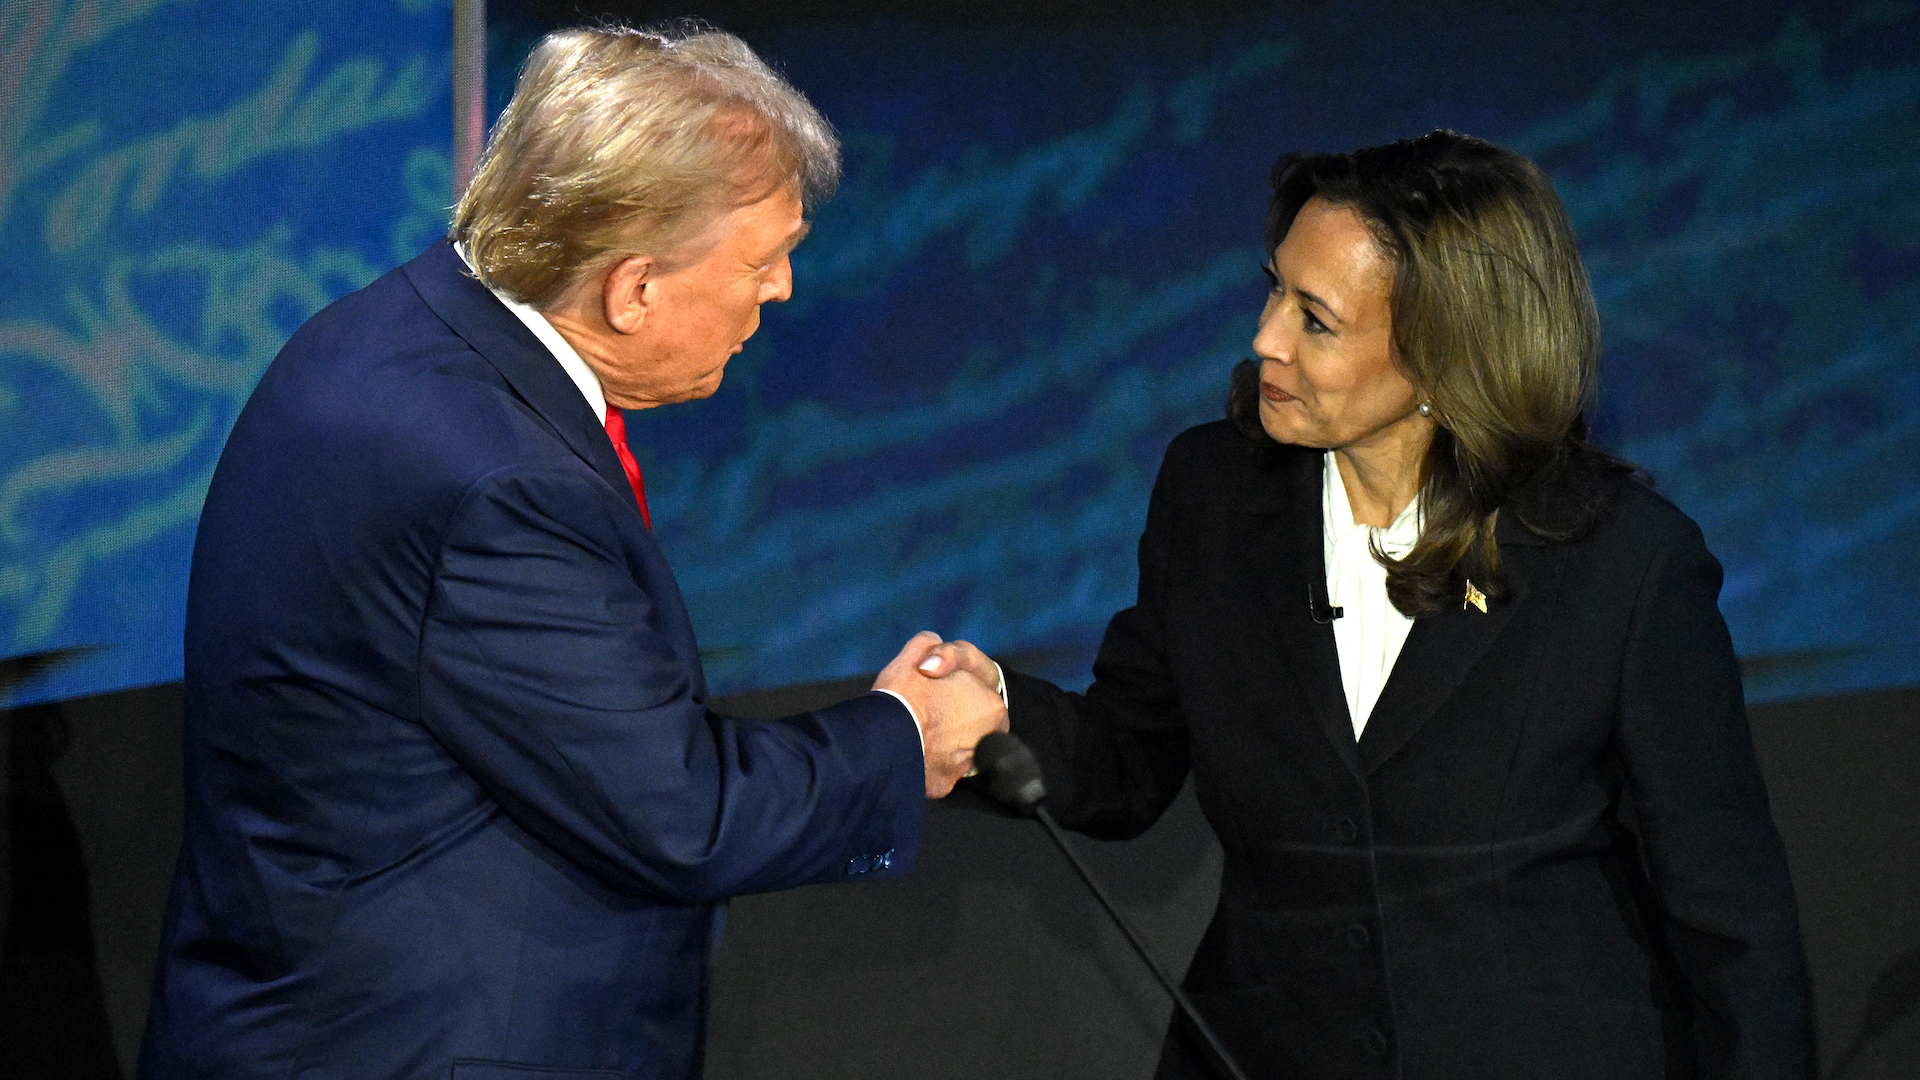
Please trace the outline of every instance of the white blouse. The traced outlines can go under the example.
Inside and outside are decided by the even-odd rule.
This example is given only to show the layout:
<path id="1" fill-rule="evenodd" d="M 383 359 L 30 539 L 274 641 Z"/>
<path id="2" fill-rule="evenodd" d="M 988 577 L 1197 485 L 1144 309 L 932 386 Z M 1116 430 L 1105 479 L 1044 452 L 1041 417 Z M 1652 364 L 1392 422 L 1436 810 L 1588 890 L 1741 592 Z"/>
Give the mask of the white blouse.
<path id="1" fill-rule="evenodd" d="M 1386 589 L 1386 568 L 1373 558 L 1370 548 L 1376 541 L 1381 550 L 1393 557 L 1403 556 L 1417 543 L 1420 527 L 1418 495 L 1385 529 L 1355 523 L 1333 450 L 1325 454 L 1323 487 L 1324 550 L 1329 604 L 1344 609 L 1342 616 L 1332 622 L 1345 694 L 1357 740 L 1360 736 L 1410 630 L 1413 622 L 1390 603 Z"/>

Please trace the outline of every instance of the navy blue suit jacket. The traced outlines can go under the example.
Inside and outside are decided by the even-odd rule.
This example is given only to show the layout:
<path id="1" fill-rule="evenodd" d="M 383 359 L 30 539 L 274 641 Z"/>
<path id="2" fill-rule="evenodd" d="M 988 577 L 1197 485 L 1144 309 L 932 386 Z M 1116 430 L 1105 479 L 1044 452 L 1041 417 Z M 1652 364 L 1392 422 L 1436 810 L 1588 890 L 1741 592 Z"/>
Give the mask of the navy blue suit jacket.
<path id="1" fill-rule="evenodd" d="M 238 419 L 209 490 L 194 550 L 187 623 L 186 829 L 140 1069 L 148 1079 L 691 1077 L 699 1075 L 708 973 L 728 896 L 906 870 L 916 856 L 925 794 L 921 746 L 908 711 L 882 693 L 772 723 L 734 720 L 711 713 L 693 632 L 670 569 L 646 527 L 602 426 L 550 353 L 441 245 L 312 318 L 284 347 Z"/>

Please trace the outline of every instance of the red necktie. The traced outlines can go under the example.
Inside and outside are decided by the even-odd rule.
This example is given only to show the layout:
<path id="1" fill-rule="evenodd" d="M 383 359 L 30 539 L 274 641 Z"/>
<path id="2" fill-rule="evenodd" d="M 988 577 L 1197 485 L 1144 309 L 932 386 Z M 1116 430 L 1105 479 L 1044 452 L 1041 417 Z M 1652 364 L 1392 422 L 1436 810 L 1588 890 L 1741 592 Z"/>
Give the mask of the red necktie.
<path id="1" fill-rule="evenodd" d="M 624 417 L 621 411 L 609 402 L 603 423 L 634 494 L 645 524 L 650 530 L 650 516 L 645 496 L 643 479 L 638 465 L 628 445 Z"/>

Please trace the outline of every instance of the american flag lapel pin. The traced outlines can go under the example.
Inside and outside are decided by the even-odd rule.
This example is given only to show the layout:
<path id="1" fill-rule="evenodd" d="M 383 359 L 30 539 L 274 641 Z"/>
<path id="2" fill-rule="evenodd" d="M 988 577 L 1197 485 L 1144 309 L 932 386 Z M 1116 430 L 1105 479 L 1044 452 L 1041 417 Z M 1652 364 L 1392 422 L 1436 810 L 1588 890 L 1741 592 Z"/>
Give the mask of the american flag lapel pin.
<path id="1" fill-rule="evenodd" d="M 1463 609 L 1469 606 L 1476 607 L 1481 613 L 1488 613 L 1487 598 L 1484 593 L 1475 586 L 1469 578 L 1466 582 L 1465 596 L 1463 604 Z"/>

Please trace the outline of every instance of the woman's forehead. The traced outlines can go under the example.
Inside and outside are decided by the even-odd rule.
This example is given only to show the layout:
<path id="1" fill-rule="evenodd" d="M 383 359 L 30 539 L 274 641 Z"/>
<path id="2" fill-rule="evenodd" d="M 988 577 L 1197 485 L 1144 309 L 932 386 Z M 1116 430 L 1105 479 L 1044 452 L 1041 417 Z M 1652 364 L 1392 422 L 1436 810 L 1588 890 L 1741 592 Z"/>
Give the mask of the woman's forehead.
<path id="1" fill-rule="evenodd" d="M 1379 292 L 1383 299 L 1391 284 L 1392 268 L 1364 220 L 1352 208 L 1335 204 L 1316 197 L 1301 207 L 1275 254 L 1275 269 L 1291 287 L 1310 291 L 1329 290 L 1358 299 L 1358 294 Z"/>

